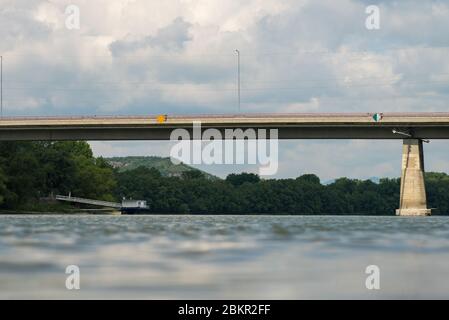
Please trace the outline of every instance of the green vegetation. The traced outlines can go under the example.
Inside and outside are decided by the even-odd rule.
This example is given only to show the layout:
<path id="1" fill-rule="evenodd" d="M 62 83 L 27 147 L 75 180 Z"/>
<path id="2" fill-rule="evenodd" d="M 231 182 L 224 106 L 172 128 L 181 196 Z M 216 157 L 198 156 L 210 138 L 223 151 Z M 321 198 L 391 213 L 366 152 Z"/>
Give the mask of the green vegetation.
<path id="1" fill-rule="evenodd" d="M 104 159 L 93 157 L 90 147 L 86 142 L 0 142 L 0 205 L 1 209 L 18 210 L 38 210 L 43 207 L 48 211 L 48 206 L 38 205 L 39 199 L 54 194 L 67 194 L 71 192 L 77 196 L 113 200 L 116 183 L 113 169 Z M 56 210 L 60 208 L 56 203 L 55 205 Z"/>
<path id="2" fill-rule="evenodd" d="M 157 169 L 161 174 L 163 176 L 181 176 L 184 172 L 197 171 L 197 169 L 191 167 L 185 164 L 181 163 L 176 165 L 171 162 L 170 158 L 166 157 L 148 156 L 131 156 L 127 157 L 117 157 L 105 158 L 105 160 L 120 172 L 130 171 L 136 169 L 140 167 L 153 168 Z M 218 179 L 217 177 L 207 173 L 203 172 L 206 178 L 214 180 L 214 179 Z"/>
<path id="3" fill-rule="evenodd" d="M 261 179 L 256 175 L 248 173 L 228 175 L 226 179 L 212 179 L 203 172 L 187 166 L 188 170 L 182 170 L 179 174 L 171 175 L 155 166 L 149 166 L 147 160 L 151 158 L 154 164 L 160 157 L 140 157 L 139 164 L 143 161 L 147 165 L 141 166 L 136 164 L 136 157 L 123 159 L 123 163 L 134 163 L 127 168 L 113 168 L 111 161 L 120 163 L 120 158 L 105 159 L 93 157 L 89 144 L 81 142 L 1 142 L 0 147 L 0 208 L 4 210 L 44 210 L 65 211 L 60 203 L 53 206 L 39 202 L 40 198 L 55 194 L 67 194 L 71 191 L 74 196 L 113 201 L 118 201 L 123 197 L 147 200 L 153 213 L 233 214 L 354 214 L 377 215 L 394 214 L 399 202 L 399 179 L 380 179 L 379 183 L 343 178 L 338 179 L 327 185 L 322 184 L 317 176 L 310 174 L 303 175 L 295 179 Z M 449 214 L 449 176 L 444 173 L 426 173 L 426 179 L 429 207 L 436 208 L 434 214 Z"/>
<path id="4" fill-rule="evenodd" d="M 157 170 L 140 167 L 134 170 L 123 172 L 117 174 L 117 197 L 126 196 L 138 199 L 146 199 L 153 212 L 162 213 L 241 214 L 333 214 L 394 215 L 399 202 L 400 179 L 380 179 L 379 183 L 375 183 L 370 180 L 357 180 L 341 178 L 328 185 L 322 185 L 318 177 L 312 174 L 303 175 L 295 179 L 260 179 L 257 175 L 245 173 L 228 175 L 225 180 L 210 181 L 202 176 L 200 172 L 195 175 L 185 174 L 181 177 L 163 177 Z M 449 213 L 449 176 L 443 173 L 428 173 L 427 178 L 427 185 L 429 197 L 429 206 L 436 209 L 433 214 Z"/>

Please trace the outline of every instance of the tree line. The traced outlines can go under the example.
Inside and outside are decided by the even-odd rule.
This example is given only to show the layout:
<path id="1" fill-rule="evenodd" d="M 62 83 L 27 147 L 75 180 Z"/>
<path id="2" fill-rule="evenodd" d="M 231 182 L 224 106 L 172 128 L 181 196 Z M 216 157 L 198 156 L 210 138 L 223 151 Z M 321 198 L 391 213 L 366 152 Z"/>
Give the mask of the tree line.
<path id="1" fill-rule="evenodd" d="M 400 178 L 382 179 L 377 183 L 367 180 L 340 178 L 329 184 L 322 184 L 316 175 L 307 174 L 291 179 L 263 179 L 252 173 L 230 174 L 224 179 L 209 179 L 200 171 L 188 171 L 177 177 L 163 176 L 157 169 L 141 167 L 123 172 L 116 170 L 101 157 L 95 158 L 87 142 L 0 142 L 0 209 L 18 210 L 38 206 L 39 199 L 53 194 L 66 194 L 70 192 L 75 196 L 119 202 L 123 197 L 147 200 L 152 213 L 181 214 L 339 214 L 393 215 L 399 203 Z M 440 214 L 449 213 L 449 176 L 444 173 L 426 173 L 426 182 L 429 207 L 437 209 L 433 213 Z"/>
<path id="2" fill-rule="evenodd" d="M 0 207 L 4 209 L 17 210 L 39 209 L 39 199 L 57 194 L 67 194 L 71 192 L 76 196 L 108 200 L 115 200 L 114 191 L 116 187 L 116 180 L 113 168 L 102 158 L 95 158 L 88 143 L 84 142 L 14 142 L 0 142 Z"/>

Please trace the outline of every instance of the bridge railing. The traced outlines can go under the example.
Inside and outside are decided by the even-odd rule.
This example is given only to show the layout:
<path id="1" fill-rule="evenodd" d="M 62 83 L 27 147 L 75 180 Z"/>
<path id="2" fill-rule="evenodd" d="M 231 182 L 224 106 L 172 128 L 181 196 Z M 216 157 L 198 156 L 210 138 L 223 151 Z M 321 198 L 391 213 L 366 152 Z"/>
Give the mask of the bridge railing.
<path id="1" fill-rule="evenodd" d="M 186 114 L 188 115 L 176 114 L 168 115 L 170 119 L 186 119 L 209 118 L 229 118 L 236 117 L 240 118 L 269 117 L 290 117 L 294 116 L 301 117 L 349 117 L 370 117 L 376 113 L 370 112 L 346 113 L 342 112 L 334 113 L 325 112 L 321 113 L 312 113 L 308 112 L 306 113 L 246 113 L 228 114 L 224 113 L 216 114 Z M 145 118 L 152 119 L 156 119 L 157 115 L 153 114 L 146 115 L 76 115 L 60 116 L 56 115 L 34 116 L 4 116 L 0 121 L 17 120 L 72 120 L 95 119 L 140 119 Z M 386 117 L 390 116 L 395 117 L 449 117 L 449 112 L 385 112 L 382 114 Z"/>
<path id="2" fill-rule="evenodd" d="M 90 199 L 75 197 L 70 196 L 56 195 L 56 200 L 71 202 L 78 203 L 89 204 L 99 206 L 115 208 L 120 208 L 123 206 L 119 203 L 111 202 L 99 200 Z"/>

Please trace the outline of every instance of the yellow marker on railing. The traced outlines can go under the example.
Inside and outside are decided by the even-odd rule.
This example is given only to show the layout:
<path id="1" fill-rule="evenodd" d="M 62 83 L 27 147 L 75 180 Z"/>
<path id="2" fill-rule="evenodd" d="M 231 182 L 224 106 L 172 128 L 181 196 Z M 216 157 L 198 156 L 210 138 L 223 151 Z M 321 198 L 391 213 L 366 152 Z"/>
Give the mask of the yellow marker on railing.
<path id="1" fill-rule="evenodd" d="M 158 123 L 163 123 L 167 121 L 167 115 L 158 115 L 156 119 Z"/>

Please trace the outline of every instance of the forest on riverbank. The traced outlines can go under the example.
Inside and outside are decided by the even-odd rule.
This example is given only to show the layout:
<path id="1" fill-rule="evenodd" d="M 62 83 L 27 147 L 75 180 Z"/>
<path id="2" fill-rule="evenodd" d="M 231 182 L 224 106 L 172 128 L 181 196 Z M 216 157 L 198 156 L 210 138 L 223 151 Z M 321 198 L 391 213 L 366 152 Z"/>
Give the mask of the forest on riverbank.
<path id="1" fill-rule="evenodd" d="M 399 179 L 382 179 L 377 183 L 367 180 L 340 178 L 329 184 L 322 184 L 316 175 L 307 174 L 291 179 L 262 179 L 256 175 L 247 173 L 229 175 L 224 179 L 211 179 L 199 170 L 186 171 L 178 176 L 166 176 L 154 168 L 139 167 L 121 172 L 101 157 L 94 157 L 89 144 L 85 142 L 0 142 L 0 209 L 12 211 L 57 211 L 62 209 L 61 205 L 42 202 L 41 200 L 52 195 L 70 193 L 75 196 L 119 202 L 122 197 L 147 200 L 152 213 L 183 214 L 339 214 L 393 215 L 399 203 Z M 429 207 L 437 209 L 433 213 L 440 214 L 449 213 L 449 176 L 444 173 L 426 173 L 426 182 Z"/>

